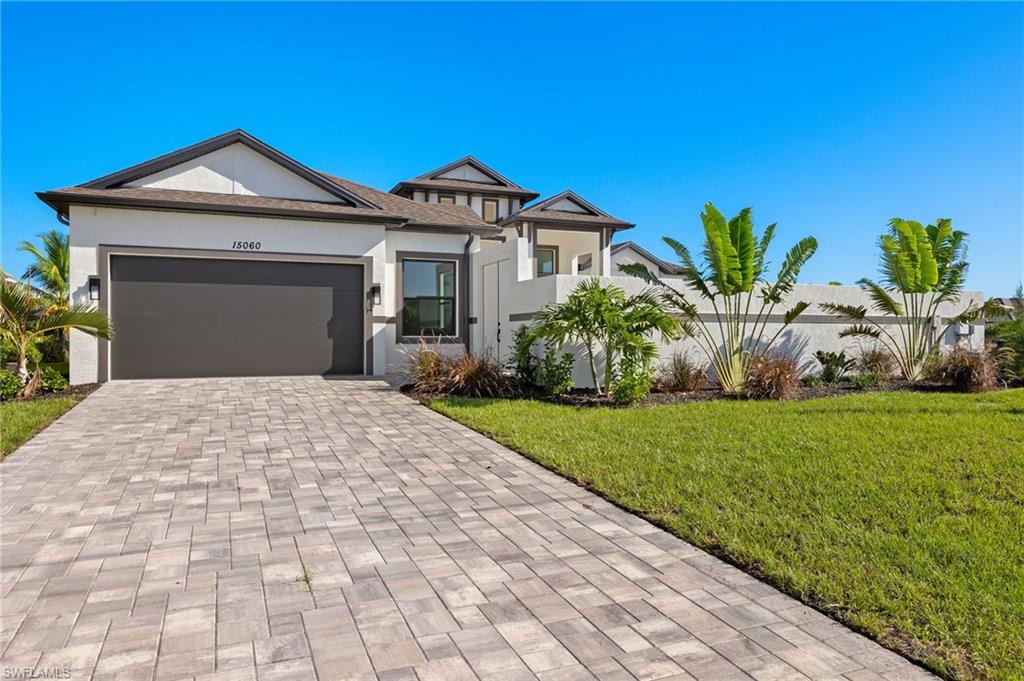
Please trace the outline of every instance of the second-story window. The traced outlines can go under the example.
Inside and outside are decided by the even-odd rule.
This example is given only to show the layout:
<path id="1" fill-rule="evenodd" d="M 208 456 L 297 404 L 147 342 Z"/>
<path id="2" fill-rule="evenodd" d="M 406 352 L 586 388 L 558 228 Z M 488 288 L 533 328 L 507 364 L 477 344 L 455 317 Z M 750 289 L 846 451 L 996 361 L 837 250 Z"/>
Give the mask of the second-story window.
<path id="1" fill-rule="evenodd" d="M 490 223 L 495 223 L 498 219 L 498 200 L 494 199 L 484 198 L 482 204 L 482 216 L 484 221 Z"/>
<path id="2" fill-rule="evenodd" d="M 438 198 L 438 203 L 443 204 L 447 204 L 454 205 L 456 202 L 455 195 L 441 194 Z"/>

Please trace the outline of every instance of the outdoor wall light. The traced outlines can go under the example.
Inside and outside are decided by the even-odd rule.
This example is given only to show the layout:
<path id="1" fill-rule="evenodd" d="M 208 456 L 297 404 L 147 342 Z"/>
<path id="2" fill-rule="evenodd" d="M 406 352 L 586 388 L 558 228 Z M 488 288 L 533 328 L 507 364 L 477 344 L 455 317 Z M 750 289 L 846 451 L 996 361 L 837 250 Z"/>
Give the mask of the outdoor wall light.
<path id="1" fill-rule="evenodd" d="M 93 301 L 98 301 L 100 298 L 100 279 L 97 277 L 89 277 L 89 299 Z"/>
<path id="2" fill-rule="evenodd" d="M 382 288 L 380 284 L 373 284 L 370 289 L 370 298 L 373 305 L 380 305 L 382 301 Z"/>

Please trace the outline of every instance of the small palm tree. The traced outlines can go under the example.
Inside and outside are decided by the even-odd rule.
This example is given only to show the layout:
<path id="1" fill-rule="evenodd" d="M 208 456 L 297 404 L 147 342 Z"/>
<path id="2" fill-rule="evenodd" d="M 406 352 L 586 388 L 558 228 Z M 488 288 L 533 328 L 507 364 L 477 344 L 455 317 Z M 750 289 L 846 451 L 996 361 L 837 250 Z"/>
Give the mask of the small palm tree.
<path id="1" fill-rule="evenodd" d="M 617 286 L 602 286 L 597 279 L 588 279 L 579 284 L 564 303 L 548 305 L 539 312 L 536 326 L 530 332 L 534 339 L 544 339 L 559 348 L 568 342 L 579 342 L 586 351 L 593 384 L 597 393 L 601 394 L 613 384 L 620 361 L 626 356 L 646 365 L 657 355 L 657 346 L 651 339 L 652 334 L 672 339 L 678 332 L 678 322 L 662 310 L 658 297 L 648 290 L 629 297 Z M 604 356 L 604 376 L 602 381 L 597 368 L 598 356 Z"/>
<path id="2" fill-rule="evenodd" d="M 892 318 L 892 322 L 883 324 L 869 317 L 867 307 L 841 304 L 822 304 L 822 308 L 854 323 L 839 334 L 843 337 L 865 337 L 877 340 L 894 358 L 904 379 L 914 381 L 922 377 L 926 361 L 950 325 L 968 322 L 998 313 L 1001 308 L 991 300 L 980 306 L 971 304 L 950 318 L 946 326 L 936 331 L 934 322 L 939 306 L 945 303 L 956 303 L 962 294 L 968 265 L 966 258 L 966 232 L 953 229 L 951 219 L 941 219 L 926 227 L 919 222 L 893 218 L 889 224 L 889 232 L 879 237 L 881 284 L 865 277 L 857 283 L 870 297 L 876 312 Z"/>
<path id="3" fill-rule="evenodd" d="M 27 252 L 36 259 L 28 268 L 23 276 L 27 279 L 34 282 L 53 299 L 56 304 L 62 307 L 68 307 L 70 300 L 70 290 L 69 281 L 70 263 L 69 236 L 55 230 L 37 235 L 41 242 L 41 248 L 30 242 L 24 241 L 19 244 L 18 249 Z"/>
<path id="4" fill-rule="evenodd" d="M 767 282 L 767 250 L 773 238 L 776 224 L 769 225 L 758 240 L 754 234 L 750 208 L 746 208 L 728 222 L 711 203 L 707 203 L 701 217 L 705 234 L 704 267 L 699 267 L 687 248 L 675 239 L 663 236 L 663 241 L 675 251 L 681 262 L 679 272 L 682 283 L 711 303 L 715 324 L 707 324 L 698 313 L 696 304 L 688 299 L 685 293 L 670 285 L 638 264 L 620 266 L 621 270 L 660 286 L 663 300 L 679 314 L 684 332 L 695 340 L 712 365 L 723 390 L 734 393 L 743 391 L 751 361 L 766 354 L 786 327 L 796 319 L 810 304 L 803 301 L 798 302 L 782 316 L 782 326 L 771 336 L 767 335 L 766 328 L 773 311 L 793 289 L 800 270 L 818 248 L 813 236 L 802 239 L 788 251 L 774 283 Z"/>
<path id="5" fill-rule="evenodd" d="M 108 340 L 112 334 L 112 328 L 107 315 L 91 306 L 79 304 L 68 305 L 63 307 L 51 300 L 35 296 L 30 286 L 22 282 L 8 280 L 5 276 L 0 289 L 0 337 L 12 343 L 18 354 L 18 372 L 24 385 L 23 395 L 30 396 L 38 383 L 39 368 L 36 366 L 36 375 L 30 382 L 28 368 L 28 349 L 45 334 L 76 329 Z"/>

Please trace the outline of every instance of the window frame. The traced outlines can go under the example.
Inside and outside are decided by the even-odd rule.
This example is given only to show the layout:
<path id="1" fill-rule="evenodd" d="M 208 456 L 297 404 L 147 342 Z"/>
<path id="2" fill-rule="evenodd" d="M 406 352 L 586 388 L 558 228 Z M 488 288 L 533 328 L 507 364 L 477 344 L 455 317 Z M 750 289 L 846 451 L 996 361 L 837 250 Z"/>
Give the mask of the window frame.
<path id="1" fill-rule="evenodd" d="M 465 343 L 466 319 L 462 318 L 466 309 L 466 270 L 464 254 L 457 253 L 397 251 L 395 259 L 396 273 L 395 311 L 396 343 L 418 343 L 425 340 L 432 342 L 447 343 Z M 426 335 L 410 334 L 405 331 L 403 322 L 405 301 L 404 288 L 404 263 L 409 260 L 427 262 L 452 262 L 455 266 L 454 296 L 454 334 Z"/>
<path id="2" fill-rule="evenodd" d="M 552 245 L 544 245 L 538 244 L 535 249 L 534 255 L 535 261 L 535 276 L 538 277 L 553 276 L 559 274 L 559 250 L 558 246 Z M 537 254 L 541 251 L 548 251 L 552 253 L 552 259 L 553 271 L 550 273 L 541 273 L 540 271 L 539 260 L 537 260 Z"/>
<path id="3" fill-rule="evenodd" d="M 500 219 L 500 201 L 498 198 L 482 197 L 481 210 L 481 219 L 491 224 L 497 223 Z M 494 207 L 494 220 L 488 220 L 486 216 L 486 207 L 488 203 L 493 203 Z"/>
<path id="4" fill-rule="evenodd" d="M 457 198 L 455 194 L 439 193 L 438 196 L 438 204 L 447 205 L 456 205 Z M 446 199 L 450 199 L 450 203 L 444 200 Z"/>

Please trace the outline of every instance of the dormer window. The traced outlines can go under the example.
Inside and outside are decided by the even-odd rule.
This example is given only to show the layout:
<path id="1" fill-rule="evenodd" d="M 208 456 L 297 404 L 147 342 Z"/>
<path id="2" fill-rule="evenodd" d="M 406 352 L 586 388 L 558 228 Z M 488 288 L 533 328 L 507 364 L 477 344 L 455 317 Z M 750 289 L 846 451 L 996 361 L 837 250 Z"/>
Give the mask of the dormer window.
<path id="1" fill-rule="evenodd" d="M 498 219 L 498 199 L 484 198 L 482 204 L 482 217 L 485 222 L 492 223 L 496 223 Z"/>
<path id="2" fill-rule="evenodd" d="M 456 202 L 456 198 L 454 194 L 440 194 L 438 197 L 438 204 L 445 204 L 454 205 Z"/>

